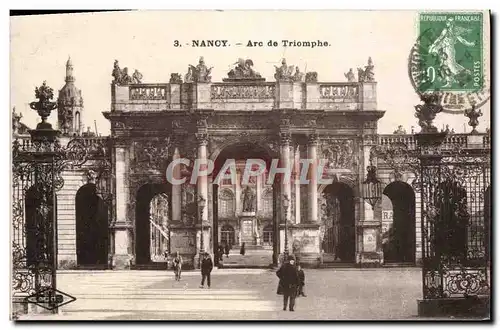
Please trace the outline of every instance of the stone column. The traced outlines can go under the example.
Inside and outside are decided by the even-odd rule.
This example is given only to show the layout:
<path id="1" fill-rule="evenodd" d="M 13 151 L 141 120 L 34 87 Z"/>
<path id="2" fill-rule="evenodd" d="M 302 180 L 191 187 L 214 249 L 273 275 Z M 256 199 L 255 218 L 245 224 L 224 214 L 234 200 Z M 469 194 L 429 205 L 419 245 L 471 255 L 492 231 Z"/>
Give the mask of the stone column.
<path id="1" fill-rule="evenodd" d="M 290 150 L 291 134 L 288 132 L 282 132 L 280 138 L 280 156 L 281 168 L 290 168 Z M 286 173 L 281 177 L 283 178 L 282 183 L 282 200 L 286 195 L 290 201 L 288 209 L 286 213 L 289 220 L 291 213 L 291 181 L 289 177 L 285 179 Z"/>
<path id="2" fill-rule="evenodd" d="M 172 186 L 172 197 L 171 201 L 172 205 L 172 221 L 181 221 L 181 189 L 182 189 L 181 185 L 176 184 Z M 181 165 L 179 164 L 174 168 L 173 173 L 173 177 L 178 180 L 181 178 Z M 178 148 L 175 148 L 173 156 L 173 160 L 180 159 L 180 154 Z"/>
<path id="3" fill-rule="evenodd" d="M 129 203 L 128 186 L 126 182 L 126 177 L 128 173 L 128 155 L 126 147 L 123 145 L 115 145 L 115 164 L 114 168 L 115 180 L 115 194 L 116 216 L 115 220 L 111 227 L 112 231 L 114 246 L 114 251 L 111 262 L 112 269 L 129 269 L 131 265 L 132 255 L 132 249 L 130 231 L 132 229 L 132 225 L 127 217 L 127 206 Z"/>
<path id="4" fill-rule="evenodd" d="M 294 154 L 294 176 L 295 202 L 295 223 L 298 224 L 301 222 L 301 195 L 300 172 L 300 148 L 298 145 L 297 147 Z"/>
<path id="5" fill-rule="evenodd" d="M 208 179 L 207 175 L 200 175 L 197 179 L 197 190 L 198 198 L 204 198 L 206 202 L 203 210 L 202 221 L 206 222 L 208 218 Z M 206 170 L 207 163 L 207 154 L 208 134 L 204 133 L 196 133 L 196 138 L 198 142 L 198 149 L 197 156 L 199 160 L 203 165 Z"/>
<path id="6" fill-rule="evenodd" d="M 235 192 L 235 212 L 236 216 L 240 216 L 241 214 L 240 210 L 242 209 L 240 203 L 241 205 L 241 175 L 240 175 L 238 167 L 236 165 L 235 184 L 235 188 L 234 186 Z"/>
<path id="7" fill-rule="evenodd" d="M 308 219 L 309 223 L 318 223 L 318 192 L 317 181 L 318 177 L 317 168 L 318 161 L 317 156 L 317 152 L 318 138 L 316 134 L 312 134 L 309 138 L 307 152 L 308 158 L 313 162 L 309 164 L 308 180 L 309 178 L 308 191 Z"/>
<path id="8" fill-rule="evenodd" d="M 380 243 L 380 235 L 382 231 L 381 213 L 381 209 L 376 205 L 374 210 L 370 204 L 360 196 L 359 201 L 359 220 L 357 224 L 358 232 L 358 238 L 359 244 L 357 252 L 357 262 L 366 265 L 380 265 L 383 260 L 383 252 Z M 367 173 L 366 170 L 370 163 L 371 156 L 370 156 L 372 147 L 376 142 L 376 135 L 364 135 L 361 151 L 362 166 L 359 173 L 360 181 L 359 191 L 362 192 L 362 183 L 366 178 Z M 374 159 L 374 165 L 376 165 L 376 159 Z M 379 204 L 380 200 L 376 203 Z"/>

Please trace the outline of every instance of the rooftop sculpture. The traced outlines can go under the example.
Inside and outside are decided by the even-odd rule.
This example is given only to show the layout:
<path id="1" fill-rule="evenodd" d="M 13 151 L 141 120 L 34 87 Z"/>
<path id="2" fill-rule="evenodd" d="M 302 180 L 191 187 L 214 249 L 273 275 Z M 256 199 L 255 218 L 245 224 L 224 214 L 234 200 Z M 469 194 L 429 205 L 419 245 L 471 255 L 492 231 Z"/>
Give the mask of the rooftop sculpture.
<path id="1" fill-rule="evenodd" d="M 246 80 L 257 80 L 264 81 L 265 79 L 261 77 L 261 75 L 252 68 L 254 64 L 252 60 L 250 59 L 245 60 L 240 57 L 235 64 L 236 66 L 228 72 L 228 78 L 223 79 L 223 81 Z"/>
<path id="2" fill-rule="evenodd" d="M 211 82 L 211 71 L 213 67 L 208 68 L 205 64 L 204 59 L 203 57 L 200 57 L 199 62 L 197 66 L 189 65 L 187 74 L 185 76 L 185 82 L 188 83 L 195 82 L 199 82 L 206 83 Z"/>

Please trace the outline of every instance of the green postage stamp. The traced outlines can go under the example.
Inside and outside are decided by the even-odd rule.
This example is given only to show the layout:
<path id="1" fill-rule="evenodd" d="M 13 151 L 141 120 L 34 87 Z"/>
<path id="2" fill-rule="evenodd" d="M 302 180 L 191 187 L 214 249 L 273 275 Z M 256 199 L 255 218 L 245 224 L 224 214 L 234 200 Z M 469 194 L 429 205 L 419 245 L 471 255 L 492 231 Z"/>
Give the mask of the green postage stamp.
<path id="1" fill-rule="evenodd" d="M 484 82 L 483 43 L 483 14 L 479 12 L 439 13 L 426 12 L 419 14 L 419 34 L 420 70 L 422 77 L 417 86 L 418 92 L 437 91 L 477 91 L 482 89 Z"/>

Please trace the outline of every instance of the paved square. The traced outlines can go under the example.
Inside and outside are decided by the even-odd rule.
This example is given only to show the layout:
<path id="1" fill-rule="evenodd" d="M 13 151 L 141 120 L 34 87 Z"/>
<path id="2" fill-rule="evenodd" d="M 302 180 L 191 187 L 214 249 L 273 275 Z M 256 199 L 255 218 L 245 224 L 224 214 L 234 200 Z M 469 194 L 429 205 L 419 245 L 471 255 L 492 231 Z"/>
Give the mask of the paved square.
<path id="1" fill-rule="evenodd" d="M 77 297 L 76 301 L 63 307 L 60 315 L 44 315 L 43 319 L 98 320 L 289 320 L 335 320 L 406 319 L 417 318 L 417 299 L 421 299 L 421 271 L 417 268 L 393 268 L 385 269 L 306 269 L 306 297 L 297 298 L 296 312 L 282 311 L 282 297 L 276 294 L 278 280 L 273 270 L 228 269 L 214 270 L 212 274 L 212 289 L 199 289 L 201 276 L 198 271 L 185 271 L 180 282 L 174 280 L 172 271 L 72 271 L 58 273 L 58 289 Z"/>

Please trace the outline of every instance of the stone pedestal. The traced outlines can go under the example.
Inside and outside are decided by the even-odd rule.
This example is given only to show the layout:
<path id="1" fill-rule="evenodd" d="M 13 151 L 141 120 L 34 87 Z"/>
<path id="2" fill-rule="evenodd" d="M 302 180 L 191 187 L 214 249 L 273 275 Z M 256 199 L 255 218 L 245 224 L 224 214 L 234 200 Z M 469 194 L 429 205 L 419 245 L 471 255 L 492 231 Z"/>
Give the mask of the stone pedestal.
<path id="1" fill-rule="evenodd" d="M 483 135 L 477 135 L 471 134 L 467 136 L 467 147 L 470 148 L 482 148 L 483 146 Z"/>
<path id="2" fill-rule="evenodd" d="M 320 248 L 319 225 L 320 224 L 302 223 L 289 226 L 289 235 L 288 239 L 289 243 L 289 252 L 295 256 L 298 262 L 305 267 L 312 268 L 316 268 L 320 266 Z"/>
<path id="3" fill-rule="evenodd" d="M 130 269 L 133 262 L 133 256 L 131 252 L 131 246 L 130 233 L 129 229 L 130 225 L 122 224 L 118 224 L 114 226 L 114 253 L 111 259 L 111 269 Z"/>
<path id="4" fill-rule="evenodd" d="M 209 83 L 201 83 L 199 82 L 193 85 L 196 98 L 196 108 L 199 109 L 210 109 L 212 108 L 211 99 L 211 84 Z"/>
<path id="5" fill-rule="evenodd" d="M 173 109 L 181 109 L 181 84 L 173 83 L 169 83 L 170 89 L 170 108 Z"/>
<path id="6" fill-rule="evenodd" d="M 376 267 L 380 266 L 383 262 L 383 253 L 381 245 L 381 241 L 380 237 L 381 227 L 380 223 L 376 222 L 366 222 L 358 227 L 358 233 L 361 238 L 361 249 L 358 253 L 357 258 L 357 262 L 363 267 Z"/>
<path id="7" fill-rule="evenodd" d="M 277 82 L 276 87 L 277 94 L 276 103 L 277 108 L 294 108 L 294 102 L 293 83 L 291 82 Z"/>
<path id="8" fill-rule="evenodd" d="M 360 99 L 362 106 L 362 110 L 367 111 L 377 110 L 377 98 L 376 87 L 377 83 L 375 82 L 364 82 L 361 84 L 360 93 Z"/>
<path id="9" fill-rule="evenodd" d="M 256 244 L 255 235 L 255 217 L 251 216 L 247 216 L 244 214 L 248 214 L 248 212 L 244 212 L 240 218 L 240 232 L 241 236 L 240 241 L 240 246 L 243 242 L 247 245 L 254 245 Z M 256 213 L 251 213 L 254 214 Z"/>
<path id="10" fill-rule="evenodd" d="M 172 224 L 170 227 L 170 251 L 174 256 L 178 251 L 183 259 L 183 269 L 194 269 L 196 264 L 194 260 L 197 252 L 196 241 L 196 229 L 192 226 L 186 226 L 181 223 L 176 224 Z"/>

